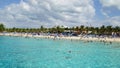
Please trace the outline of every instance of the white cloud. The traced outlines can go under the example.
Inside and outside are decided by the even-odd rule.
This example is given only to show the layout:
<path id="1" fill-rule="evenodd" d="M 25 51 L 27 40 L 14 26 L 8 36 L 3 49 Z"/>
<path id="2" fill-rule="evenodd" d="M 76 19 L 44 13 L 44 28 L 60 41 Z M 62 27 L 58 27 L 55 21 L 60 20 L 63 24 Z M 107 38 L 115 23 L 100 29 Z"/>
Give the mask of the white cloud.
<path id="1" fill-rule="evenodd" d="M 100 1 L 104 7 L 115 7 L 119 9 L 120 11 L 120 0 L 100 0 Z"/>
<path id="2" fill-rule="evenodd" d="M 40 27 L 38 26 L 43 25 L 51 27 L 57 25 L 61 25 L 72 26 L 84 24 L 89 21 L 94 17 L 95 13 L 95 8 L 93 6 L 93 0 L 25 0 L 23 3 L 23 1 L 18 4 L 12 4 L 7 6 L 1 10 L 0 11 L 0 22 L 2 22 L 6 24 L 8 28 L 9 27 Z"/>
<path id="3" fill-rule="evenodd" d="M 103 9 L 101 9 L 102 14 L 108 18 L 109 17 L 110 17 L 108 13 L 109 13 L 111 12 L 107 10 L 107 11 Z"/>
<path id="4" fill-rule="evenodd" d="M 114 16 L 116 17 L 112 17 L 107 20 L 105 20 L 105 23 L 108 24 L 109 22 L 109 25 L 116 26 L 120 26 L 120 16 Z"/>
<path id="5" fill-rule="evenodd" d="M 112 8 L 118 9 L 115 11 L 120 11 L 120 0 L 100 0 L 100 1 L 102 5 L 103 6 L 101 10 L 102 14 L 106 16 L 107 18 L 105 20 L 101 21 L 102 26 L 103 24 L 106 25 L 119 26 L 120 26 L 120 16 L 119 15 L 117 16 L 111 16 L 109 15 L 114 14 L 114 10 L 113 12 L 114 9 Z"/>
<path id="6" fill-rule="evenodd" d="M 92 25 L 93 24 L 98 27 L 103 25 L 107 26 L 111 25 L 112 26 L 120 26 L 120 16 L 115 16 L 113 17 L 109 17 L 104 20 L 96 20 L 92 21 Z M 96 22 L 97 22 L 97 23 L 96 24 Z M 99 23 L 99 24 L 98 25 L 98 23 Z"/>

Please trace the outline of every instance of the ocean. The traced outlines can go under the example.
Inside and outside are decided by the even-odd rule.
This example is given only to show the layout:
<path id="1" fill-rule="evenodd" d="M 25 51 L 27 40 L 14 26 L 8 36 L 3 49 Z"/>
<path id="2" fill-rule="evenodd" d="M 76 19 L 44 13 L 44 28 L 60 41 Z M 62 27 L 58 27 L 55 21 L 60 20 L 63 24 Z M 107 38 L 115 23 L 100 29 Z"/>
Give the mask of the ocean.
<path id="1" fill-rule="evenodd" d="M 120 68 L 120 43 L 116 42 L 109 43 L 97 42 L 89 42 L 77 40 L 55 40 L 51 39 L 35 38 L 14 37 L 6 36 L 0 36 L 0 68 Z"/>

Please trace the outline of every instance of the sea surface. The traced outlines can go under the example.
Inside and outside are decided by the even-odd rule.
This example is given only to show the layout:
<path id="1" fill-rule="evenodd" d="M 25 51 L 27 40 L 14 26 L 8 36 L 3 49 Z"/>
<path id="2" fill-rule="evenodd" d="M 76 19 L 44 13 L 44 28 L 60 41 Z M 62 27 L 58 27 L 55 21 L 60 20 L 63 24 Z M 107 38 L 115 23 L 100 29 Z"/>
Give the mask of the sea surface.
<path id="1" fill-rule="evenodd" d="M 120 43 L 115 43 L 115 42 L 110 43 L 96 42 L 89 42 L 77 40 L 60 40 L 46 39 L 32 38 L 14 37 L 0 36 L 0 68 L 120 68 Z"/>

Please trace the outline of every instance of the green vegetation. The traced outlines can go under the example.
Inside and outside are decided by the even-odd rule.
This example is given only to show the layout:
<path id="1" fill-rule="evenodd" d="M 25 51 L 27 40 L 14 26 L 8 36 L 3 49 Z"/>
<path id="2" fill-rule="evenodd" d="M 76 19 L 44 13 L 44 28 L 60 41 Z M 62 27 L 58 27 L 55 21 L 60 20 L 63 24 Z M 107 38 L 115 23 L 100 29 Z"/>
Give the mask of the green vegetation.
<path id="1" fill-rule="evenodd" d="M 5 30 L 5 26 L 2 24 L 0 24 L 0 32 L 3 32 Z"/>
<path id="2" fill-rule="evenodd" d="M 111 32 L 116 32 L 116 33 L 120 32 L 120 27 L 118 26 L 114 27 L 110 26 L 104 26 L 104 25 L 100 27 L 91 27 L 85 26 L 83 25 L 69 28 L 68 27 L 64 28 L 63 26 L 58 26 L 50 28 L 46 28 L 43 26 L 42 26 L 39 28 L 15 28 L 17 27 L 9 28 L 5 28 L 3 24 L 0 24 L 0 32 L 6 31 L 7 32 L 33 32 L 31 33 L 36 32 L 37 33 L 41 32 L 48 33 L 46 32 L 55 33 L 61 33 L 67 31 L 75 31 L 79 33 L 83 32 L 84 31 L 89 32 L 87 31 L 91 31 L 93 35 L 94 34 L 105 34 L 109 35 L 113 33 Z"/>

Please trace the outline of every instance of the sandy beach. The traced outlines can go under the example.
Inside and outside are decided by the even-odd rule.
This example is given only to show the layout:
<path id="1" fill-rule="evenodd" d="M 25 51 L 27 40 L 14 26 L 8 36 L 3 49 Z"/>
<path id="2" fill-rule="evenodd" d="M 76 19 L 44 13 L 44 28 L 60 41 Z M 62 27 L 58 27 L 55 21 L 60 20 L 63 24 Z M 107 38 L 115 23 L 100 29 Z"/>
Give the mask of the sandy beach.
<path id="1" fill-rule="evenodd" d="M 120 42 L 120 38 L 110 38 L 106 37 L 102 38 L 98 37 L 100 38 L 96 37 L 91 37 L 87 36 L 89 37 L 76 36 L 63 36 L 57 37 L 59 36 L 54 37 L 56 36 L 44 35 L 34 35 L 26 33 L 0 33 L 0 36 L 10 36 L 23 37 L 28 37 L 41 38 L 47 38 L 56 39 L 60 39 L 73 40 L 77 40 L 90 41 L 96 41 L 109 42 Z"/>

